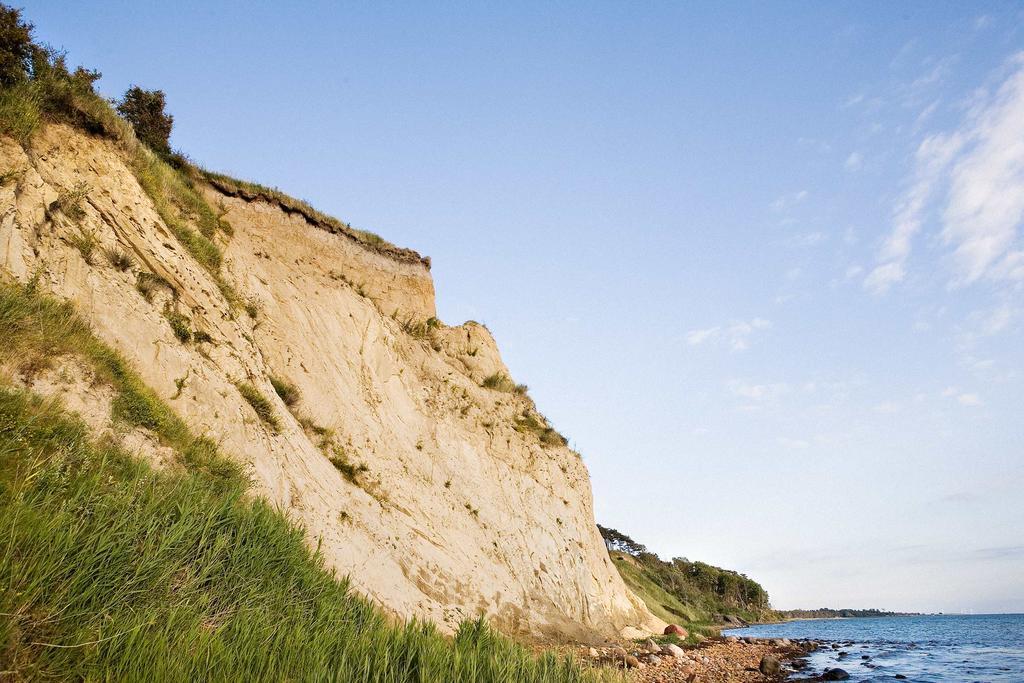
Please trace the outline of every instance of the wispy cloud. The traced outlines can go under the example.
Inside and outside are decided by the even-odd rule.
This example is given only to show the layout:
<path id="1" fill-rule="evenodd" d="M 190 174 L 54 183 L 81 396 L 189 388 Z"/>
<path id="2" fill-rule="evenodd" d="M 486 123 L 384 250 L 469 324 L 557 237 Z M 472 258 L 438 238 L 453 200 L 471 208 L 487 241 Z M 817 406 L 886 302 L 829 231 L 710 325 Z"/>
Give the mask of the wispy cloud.
<path id="1" fill-rule="evenodd" d="M 982 400 L 976 393 L 964 393 L 957 396 L 957 401 L 964 406 L 973 407 L 982 405 Z"/>
<path id="2" fill-rule="evenodd" d="M 879 251 L 878 263 L 865 279 L 865 287 L 876 293 L 884 293 L 894 284 L 903 280 L 905 276 L 905 263 L 911 251 L 912 240 L 923 224 L 925 209 L 942 172 L 964 143 L 960 134 L 947 135 L 940 134 L 928 137 L 918 147 L 915 157 L 915 176 L 909 187 L 903 194 L 894 209 L 893 228 Z"/>
<path id="3" fill-rule="evenodd" d="M 797 141 L 798 147 L 809 149 L 821 154 L 826 154 L 830 152 L 832 148 L 830 143 L 827 141 L 819 139 L 806 137 L 800 137 Z"/>
<path id="4" fill-rule="evenodd" d="M 823 242 L 827 239 L 827 235 L 821 231 L 815 231 L 807 233 L 794 236 L 791 241 L 794 246 L 801 247 L 811 247 L 819 244 Z"/>
<path id="5" fill-rule="evenodd" d="M 697 346 L 713 339 L 717 339 L 721 332 L 721 328 L 717 326 L 709 328 L 691 330 L 686 335 L 686 340 L 689 345 L 693 346 Z"/>
<path id="6" fill-rule="evenodd" d="M 984 559 L 1000 560 L 1020 557 L 1024 557 L 1024 545 L 1012 545 L 1010 546 L 1001 546 L 977 549 L 973 552 Z"/>
<path id="7" fill-rule="evenodd" d="M 778 213 L 785 211 L 803 202 L 809 195 L 808 190 L 801 190 L 781 196 L 772 202 L 770 206 L 771 210 Z"/>
<path id="8" fill-rule="evenodd" d="M 1018 231 L 1024 213 L 1024 119 L 1024 55 L 1022 51 L 1008 62 L 1003 82 L 994 93 L 981 96 L 955 131 L 927 136 L 916 150 L 914 175 L 894 208 L 892 229 L 878 252 L 876 266 L 865 278 L 864 285 L 871 292 L 882 293 L 905 278 L 907 262 L 914 238 L 921 229 L 932 206 L 938 203 L 942 242 L 952 250 L 953 285 L 969 284 L 983 278 L 1024 280 L 1024 250 L 1019 243 Z M 949 62 L 939 62 L 923 80 L 940 78 Z"/>
<path id="9" fill-rule="evenodd" d="M 863 155 L 857 151 L 853 151 L 846 159 L 843 166 L 849 171 L 857 171 L 863 166 Z"/>
<path id="10" fill-rule="evenodd" d="M 715 342 L 723 343 L 734 351 L 742 351 L 749 348 L 752 336 L 757 332 L 771 327 L 771 322 L 762 318 L 755 318 L 749 321 L 736 321 L 728 325 L 692 330 L 686 333 L 685 340 L 691 346 L 699 346 L 703 344 Z"/>
<path id="11" fill-rule="evenodd" d="M 740 380 L 731 380 L 728 385 L 730 391 L 737 397 L 756 402 L 765 402 L 775 400 L 791 391 L 791 387 L 785 383 L 755 384 Z"/>
<path id="12" fill-rule="evenodd" d="M 1011 252 L 1017 239 L 1017 229 L 1024 213 L 1024 86 L 1024 52 L 1014 58 L 1015 71 L 1007 78 L 994 97 L 976 113 L 976 120 L 968 136 L 975 144 L 957 163 L 951 172 L 951 184 L 948 203 L 944 213 L 943 241 L 955 246 L 954 256 L 961 282 L 972 282 L 986 275 L 1013 275 L 1014 262 L 1019 263 L 1021 252 Z"/>
<path id="13" fill-rule="evenodd" d="M 939 397 L 954 400 L 962 406 L 975 407 L 983 405 L 983 401 L 977 393 L 963 392 L 954 386 L 949 386 L 939 393 Z"/>

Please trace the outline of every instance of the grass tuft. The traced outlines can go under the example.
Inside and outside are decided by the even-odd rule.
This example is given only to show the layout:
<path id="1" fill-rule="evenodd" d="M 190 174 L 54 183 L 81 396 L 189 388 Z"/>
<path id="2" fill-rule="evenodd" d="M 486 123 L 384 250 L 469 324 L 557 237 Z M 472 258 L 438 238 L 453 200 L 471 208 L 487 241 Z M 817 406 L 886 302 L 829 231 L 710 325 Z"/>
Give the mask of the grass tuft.
<path id="1" fill-rule="evenodd" d="M 262 301 L 257 296 L 249 296 L 243 302 L 243 307 L 249 317 L 254 320 L 258 318 L 263 309 Z"/>
<path id="2" fill-rule="evenodd" d="M 89 265 L 94 265 L 95 261 L 95 255 L 99 242 L 97 235 L 93 230 L 83 228 L 79 228 L 76 234 L 72 235 L 69 239 L 70 244 L 79 251 L 84 261 Z"/>
<path id="3" fill-rule="evenodd" d="M 126 252 L 120 248 L 109 248 L 104 250 L 104 254 L 111 265 L 119 271 L 124 272 L 131 270 L 135 264 L 134 259 Z"/>
<path id="4" fill-rule="evenodd" d="M 509 393 L 514 393 L 525 396 L 528 392 L 528 387 L 524 384 L 517 384 L 511 380 L 508 376 L 503 373 L 497 372 L 485 378 L 481 385 L 482 387 L 498 391 Z"/>
<path id="5" fill-rule="evenodd" d="M 147 272 L 141 272 L 137 274 L 136 288 L 148 302 L 152 303 L 157 292 L 162 290 L 176 298 L 177 293 L 175 288 L 164 278 L 158 275 Z"/>
<path id="6" fill-rule="evenodd" d="M 57 198 L 49 207 L 50 212 L 58 210 L 69 219 L 76 223 L 82 220 L 85 216 L 85 211 L 82 205 L 83 201 L 88 197 L 89 188 L 88 184 L 81 182 L 69 190 L 64 190 L 59 193 Z"/>
<path id="7" fill-rule="evenodd" d="M 520 433 L 535 435 L 543 445 L 554 446 L 565 446 L 569 442 L 558 432 L 552 427 L 541 417 L 528 410 L 524 410 L 520 415 L 516 417 L 513 426 Z"/>
<path id="8" fill-rule="evenodd" d="M 235 385 L 241 395 L 250 405 L 260 419 L 276 433 L 280 428 L 280 423 L 270 401 L 254 386 L 250 383 L 246 382 L 237 382 Z"/>
<path id="9" fill-rule="evenodd" d="M 164 312 L 164 316 L 167 320 L 176 338 L 184 344 L 191 342 L 193 337 L 191 326 L 191 322 L 188 317 L 181 313 L 172 309 L 168 306 Z"/>
<path id="10" fill-rule="evenodd" d="M 369 471 L 368 466 L 364 463 L 355 464 L 351 463 L 345 450 L 340 446 L 333 444 L 330 449 L 329 460 L 334 467 L 351 483 L 361 486 L 360 476 Z"/>
<path id="11" fill-rule="evenodd" d="M 299 402 L 301 395 L 297 386 L 283 378 L 271 375 L 270 381 L 276 393 L 289 408 L 293 407 Z"/>

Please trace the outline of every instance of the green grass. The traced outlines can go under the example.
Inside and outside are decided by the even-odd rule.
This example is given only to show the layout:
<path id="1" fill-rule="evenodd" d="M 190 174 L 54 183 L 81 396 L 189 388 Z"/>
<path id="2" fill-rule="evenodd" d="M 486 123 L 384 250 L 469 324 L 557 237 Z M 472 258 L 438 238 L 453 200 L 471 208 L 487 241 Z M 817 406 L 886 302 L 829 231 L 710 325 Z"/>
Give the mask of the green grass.
<path id="1" fill-rule="evenodd" d="M 720 615 L 732 615 L 740 617 L 749 622 L 777 620 L 777 613 L 769 608 L 767 595 L 757 583 L 742 575 L 698 562 L 692 562 L 678 557 L 667 563 L 638 545 L 639 551 L 636 555 L 616 550 L 610 551 L 609 555 L 627 587 L 643 600 L 650 611 L 662 620 L 682 626 L 688 630 L 688 637 L 679 644 L 697 644 L 701 636 L 710 637 L 718 634 L 722 626 Z M 659 642 L 677 642 L 674 636 L 659 637 Z M 602 528 L 605 535 L 609 530 Z"/>
<path id="2" fill-rule="evenodd" d="M 139 144 L 129 159 L 130 165 L 141 187 L 150 198 L 162 220 L 171 230 L 178 240 L 201 265 L 216 278 L 221 287 L 220 268 L 223 258 L 220 248 L 212 241 L 220 222 L 213 210 L 181 174 L 150 150 Z M 186 216 L 197 221 L 200 230 L 193 229 L 187 220 Z"/>
<path id="3" fill-rule="evenodd" d="M 612 553 L 612 560 L 628 588 L 641 598 L 652 613 L 664 621 L 682 626 L 689 632 L 687 639 L 681 640 L 674 636 L 661 636 L 658 642 L 682 644 L 694 644 L 698 642 L 697 635 L 711 636 L 717 634 L 718 630 L 711 616 L 701 609 L 683 603 L 677 597 L 666 591 L 640 568 L 626 559 L 622 559 L 621 554 Z"/>
<path id="4" fill-rule="evenodd" d="M 0 554 L 0 659 L 17 680 L 191 681 L 195 680 L 431 682 L 435 681 L 562 682 L 595 680 L 572 662 L 547 654 L 537 657 L 477 621 L 463 624 L 454 640 L 441 637 L 431 625 L 415 622 L 395 624 L 325 568 L 321 556 L 307 548 L 302 533 L 268 505 L 245 497 L 242 486 L 218 487 L 200 473 L 157 473 L 112 445 L 92 442 L 83 425 L 53 404 L 10 389 L 0 389 L 0 516 L 7 541 Z"/>
<path id="5" fill-rule="evenodd" d="M 116 391 L 114 417 L 152 430 L 177 452 L 182 466 L 157 472 L 110 441 L 94 440 L 85 426 L 58 403 L 0 384 L 0 581 L 0 660 L 4 674 L 14 680 L 107 681 L 355 681 L 387 683 L 445 683 L 449 681 L 566 683 L 618 679 L 614 672 L 591 672 L 548 652 L 538 656 L 490 629 L 483 620 L 463 623 L 454 639 L 443 637 L 429 623 L 393 621 L 324 567 L 322 556 L 307 547 L 302 531 L 269 505 L 246 495 L 247 483 L 238 468 L 221 456 L 212 441 L 195 436 L 111 349 L 96 339 L 70 306 L 36 294 L 31 288 L 0 284 L 0 331 L 8 342 L 0 351 L 3 361 L 75 355 Z"/>
<path id="6" fill-rule="evenodd" d="M 42 116 L 38 102 L 38 93 L 32 83 L 20 83 L 13 86 L 0 88 L 0 133 L 14 137 L 21 145 L 27 145 L 41 124 Z"/>
<path id="7" fill-rule="evenodd" d="M 238 477 L 238 466 L 218 454 L 215 444 L 209 438 L 193 436 L 186 426 L 134 372 L 120 354 L 98 340 L 71 305 L 36 293 L 32 284 L 26 287 L 0 282 L 0 336 L 6 341 L 0 348 L 0 363 L 15 363 L 27 370 L 45 366 L 61 356 L 76 356 L 85 362 L 95 374 L 96 380 L 111 387 L 115 393 L 112 408 L 114 418 L 129 425 L 144 427 L 154 432 L 163 443 L 174 448 L 183 462 L 194 469 L 200 469 L 222 479 Z"/>

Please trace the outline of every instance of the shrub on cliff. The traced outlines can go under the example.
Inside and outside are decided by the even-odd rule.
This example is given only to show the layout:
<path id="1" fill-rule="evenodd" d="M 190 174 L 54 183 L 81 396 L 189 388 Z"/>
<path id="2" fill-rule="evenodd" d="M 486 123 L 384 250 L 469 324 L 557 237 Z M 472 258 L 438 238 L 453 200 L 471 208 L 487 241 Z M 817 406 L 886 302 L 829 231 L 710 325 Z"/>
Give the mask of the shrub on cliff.
<path id="1" fill-rule="evenodd" d="M 117 104 L 117 110 L 132 126 L 138 139 L 155 151 L 165 156 L 170 154 L 169 140 L 173 125 L 173 116 L 165 112 L 166 101 L 164 92 L 160 90 L 145 90 L 137 86 L 132 86 L 126 92 L 122 100 Z"/>
<path id="2" fill-rule="evenodd" d="M 64 121 L 93 133 L 117 137 L 125 130 L 125 125 L 102 98 L 93 91 L 93 84 L 101 75 L 97 72 L 81 68 L 69 70 L 63 53 L 32 41 L 32 25 L 22 20 L 20 11 L 0 3 L 0 133 L 11 135 L 25 145 L 45 119 Z"/>

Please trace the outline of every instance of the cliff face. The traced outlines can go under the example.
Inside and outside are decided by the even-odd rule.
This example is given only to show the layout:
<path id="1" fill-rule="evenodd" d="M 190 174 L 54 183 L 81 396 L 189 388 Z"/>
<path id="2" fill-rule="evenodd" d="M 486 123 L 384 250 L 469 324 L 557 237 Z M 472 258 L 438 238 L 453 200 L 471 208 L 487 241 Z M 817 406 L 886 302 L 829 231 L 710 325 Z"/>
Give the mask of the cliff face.
<path id="1" fill-rule="evenodd" d="M 222 241 L 224 279 L 237 291 L 250 313 L 233 304 L 163 221 L 116 145 L 59 124 L 40 131 L 27 151 L 11 139 L 0 138 L 0 262 L 6 275 L 74 302 L 102 339 L 121 351 L 194 430 L 217 439 L 226 453 L 248 464 L 256 489 L 307 529 L 308 538 L 353 585 L 398 615 L 424 617 L 447 628 L 484 612 L 504 630 L 535 637 L 616 633 L 661 625 L 627 589 L 610 561 L 594 521 L 588 476 L 580 457 L 551 432 L 529 398 L 504 381 L 485 389 L 485 378 L 508 374 L 489 331 L 474 322 L 451 328 L 434 323 L 433 283 L 425 261 L 369 247 L 347 234 L 318 228 L 305 217 L 272 202 L 208 185 L 201 188 L 210 204 L 221 209 L 234 234 Z M 38 390 L 63 396 L 70 407 L 89 409 L 89 382 L 70 367 Z M 76 187 L 86 187 L 79 218 L 53 208 L 59 197 Z M 242 393 L 251 387 L 268 400 L 271 412 L 262 421 Z M 270 378 L 296 386 L 299 398 L 288 407 L 275 391 Z M 104 254 L 118 249 L 131 255 L 131 267 L 118 270 Z M 170 324 L 172 319 L 201 335 L 183 343 Z M 140 276 L 160 284 L 139 291 Z M 140 447 L 158 461 L 157 449 Z"/>

